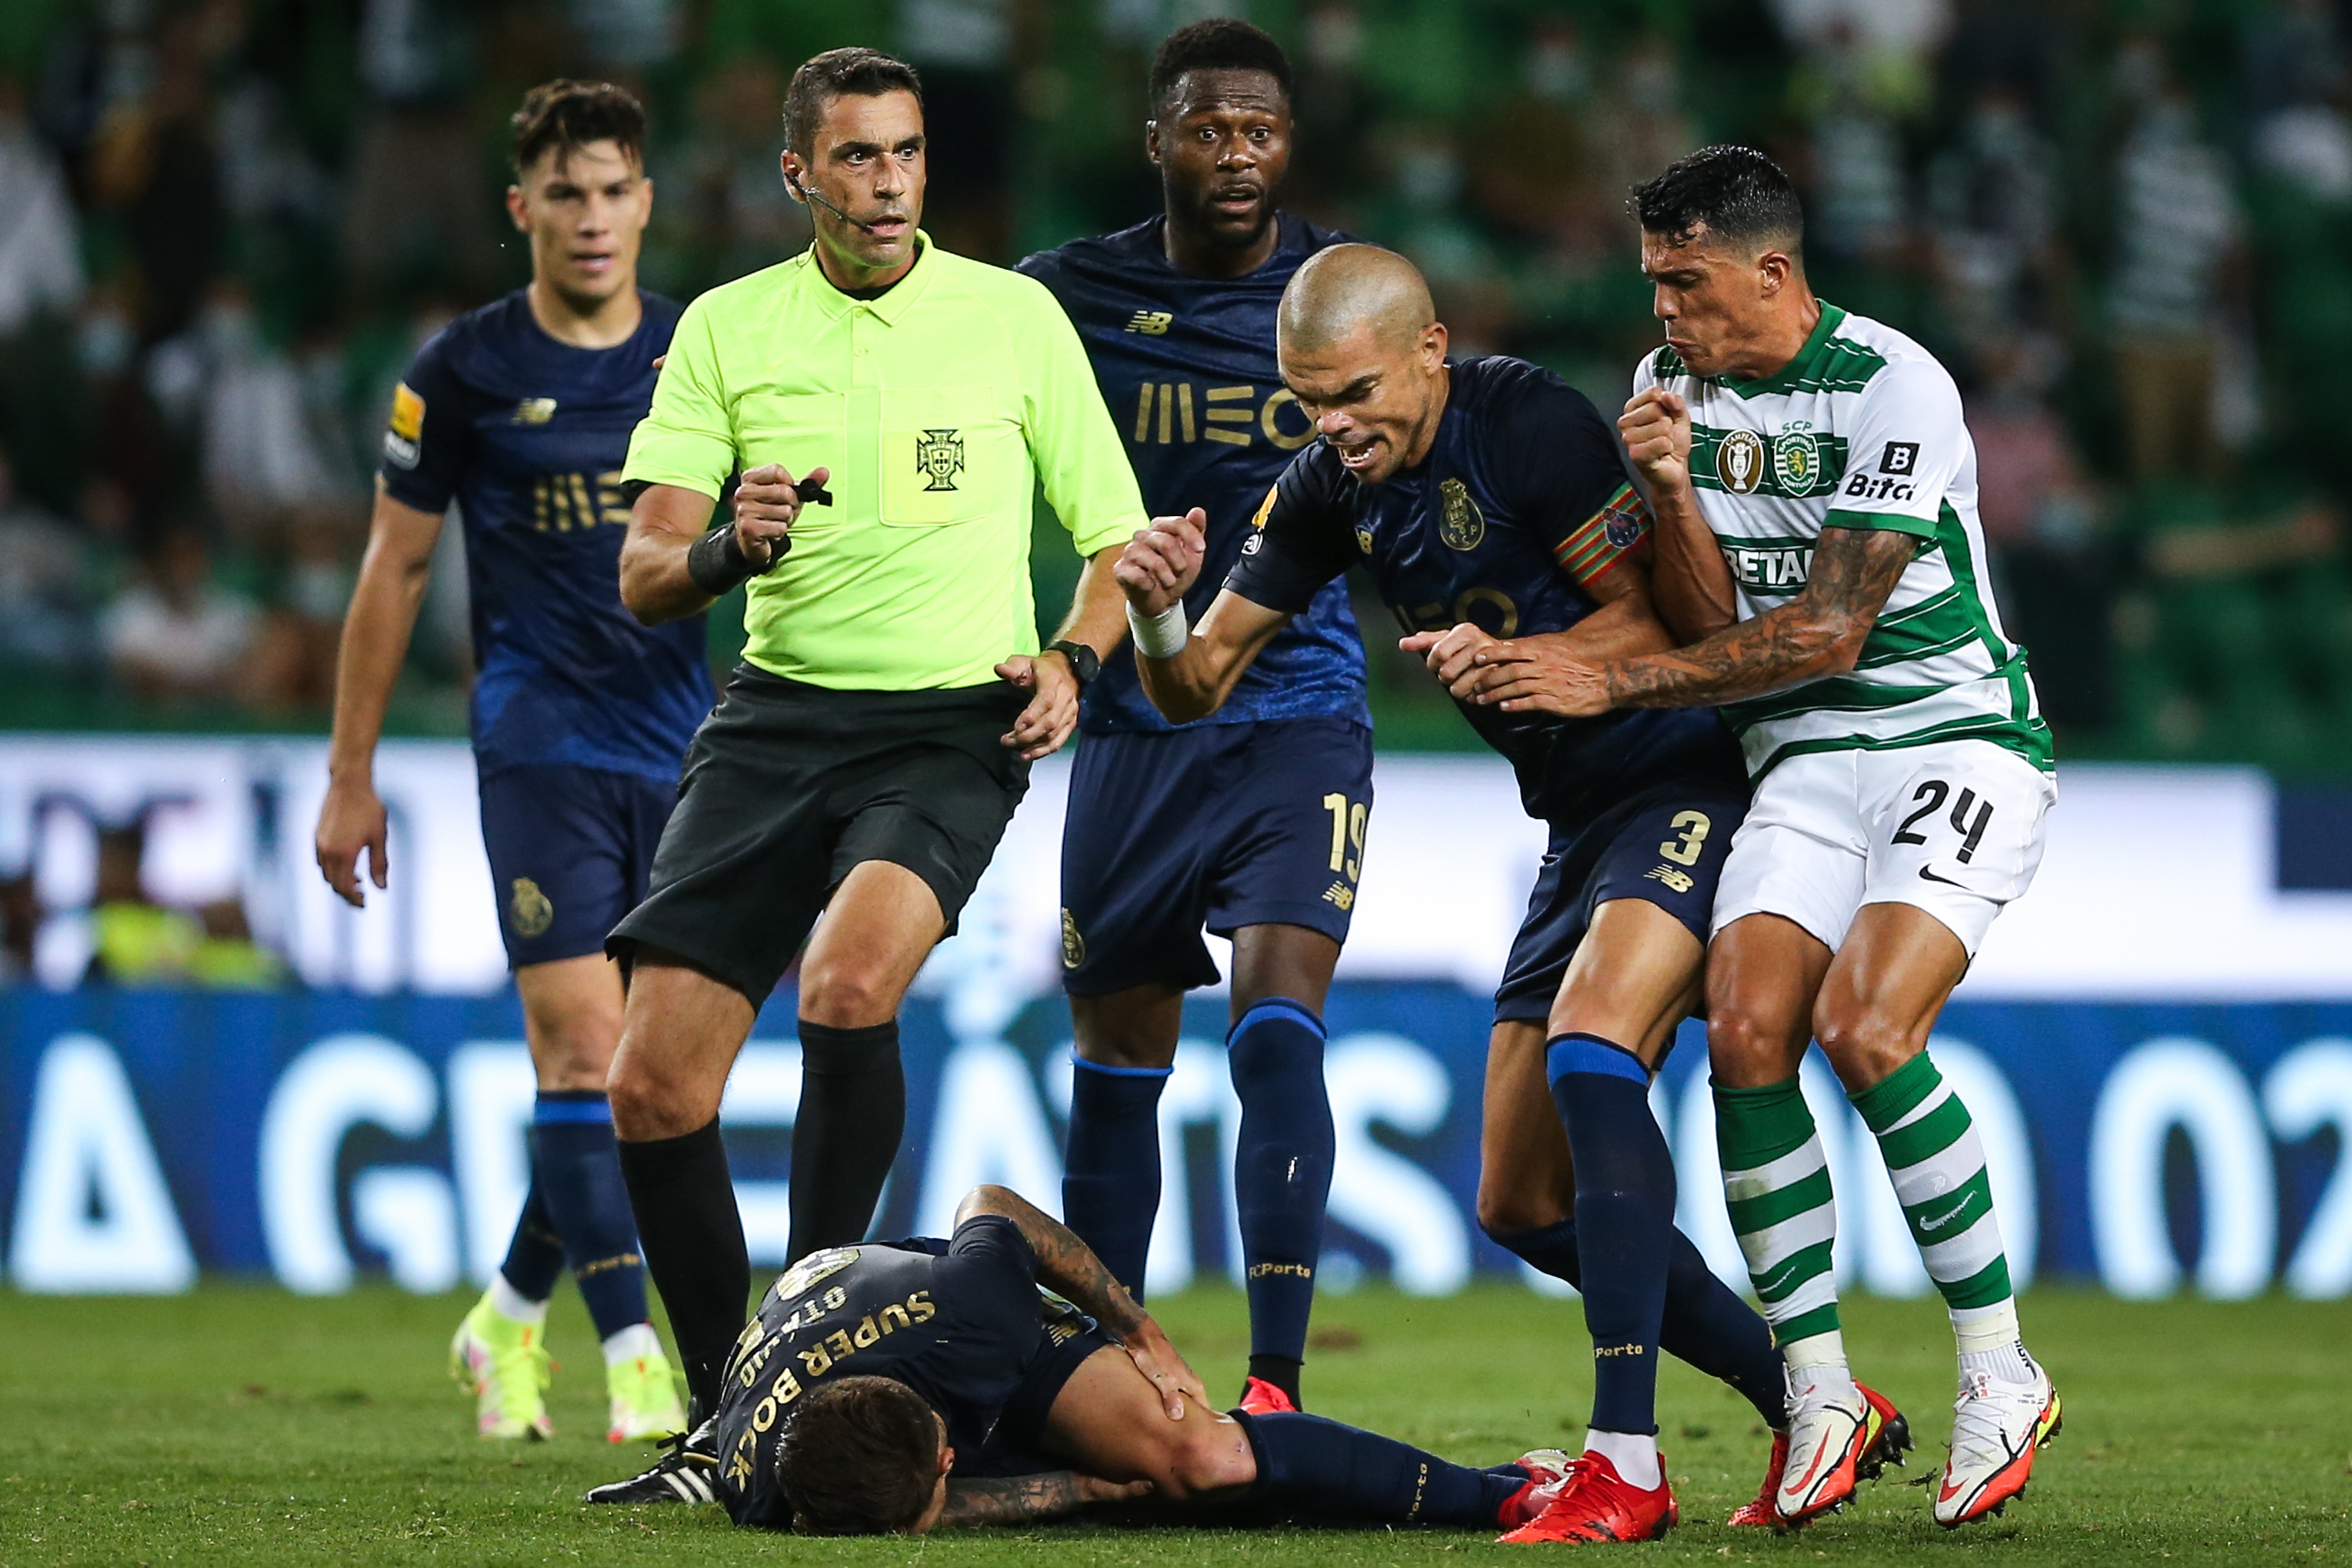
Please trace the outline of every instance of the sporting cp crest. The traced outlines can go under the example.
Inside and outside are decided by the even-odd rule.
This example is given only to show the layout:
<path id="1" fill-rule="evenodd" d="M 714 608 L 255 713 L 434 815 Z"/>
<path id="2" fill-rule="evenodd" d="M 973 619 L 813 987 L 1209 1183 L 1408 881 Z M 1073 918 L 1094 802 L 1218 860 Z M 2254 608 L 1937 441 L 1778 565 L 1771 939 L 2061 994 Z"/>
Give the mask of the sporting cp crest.
<path id="1" fill-rule="evenodd" d="M 1475 550 L 1483 540 L 1485 526 L 1483 513 L 1459 478 L 1447 478 L 1441 485 L 1440 538 L 1451 549 L 1465 552 Z"/>
<path id="2" fill-rule="evenodd" d="M 1808 427 L 1800 423 L 1783 431 L 1772 443 L 1773 470 L 1780 487 L 1792 496 L 1802 497 L 1811 493 L 1820 475 L 1821 464 L 1818 442 Z"/>
<path id="3" fill-rule="evenodd" d="M 1763 441 L 1755 432 L 1734 429 L 1724 436 L 1717 447 L 1715 463 L 1717 478 L 1727 490 L 1742 495 L 1752 493 L 1761 481 L 1764 459 Z"/>
<path id="4" fill-rule="evenodd" d="M 953 491 L 957 489 L 953 479 L 963 470 L 965 462 L 963 443 L 957 429 L 926 429 L 919 438 L 915 453 L 917 469 L 928 481 L 924 488 L 927 492 Z"/>

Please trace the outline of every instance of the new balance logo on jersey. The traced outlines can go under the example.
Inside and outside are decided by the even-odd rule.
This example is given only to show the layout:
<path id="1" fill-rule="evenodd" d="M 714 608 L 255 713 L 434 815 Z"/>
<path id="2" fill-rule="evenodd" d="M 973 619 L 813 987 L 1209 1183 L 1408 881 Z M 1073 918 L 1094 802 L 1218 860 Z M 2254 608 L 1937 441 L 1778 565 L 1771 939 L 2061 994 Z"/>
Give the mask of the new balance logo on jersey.
<path id="1" fill-rule="evenodd" d="M 1727 545 L 1723 548 L 1727 563 L 1736 581 L 1745 587 L 1777 592 L 1794 592 L 1806 586 L 1814 551 L 1807 546 L 1757 547 Z"/>
<path id="2" fill-rule="evenodd" d="M 1916 487 L 1909 481 L 1884 476 L 1874 479 L 1864 473 L 1857 471 L 1847 479 L 1843 493 L 1848 498 L 1875 500 L 1908 501 L 1914 499 Z"/>
<path id="3" fill-rule="evenodd" d="M 1165 335 L 1172 323 L 1172 312 L 1138 310 L 1133 314 L 1125 329 L 1129 332 L 1155 336 Z"/>

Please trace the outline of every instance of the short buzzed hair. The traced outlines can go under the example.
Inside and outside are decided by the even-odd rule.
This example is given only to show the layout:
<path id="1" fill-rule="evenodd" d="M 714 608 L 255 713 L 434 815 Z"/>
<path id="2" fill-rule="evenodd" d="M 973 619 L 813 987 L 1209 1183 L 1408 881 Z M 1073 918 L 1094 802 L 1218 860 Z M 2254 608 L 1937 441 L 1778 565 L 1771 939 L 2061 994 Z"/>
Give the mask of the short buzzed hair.
<path id="1" fill-rule="evenodd" d="M 640 101 L 627 90 L 613 83 L 560 79 L 531 88 L 510 120 L 512 163 L 519 175 L 530 169 L 550 148 L 568 153 L 599 141 L 613 140 L 632 163 L 642 164 L 647 117 Z"/>
<path id="2" fill-rule="evenodd" d="M 902 1383 L 878 1376 L 856 1375 L 830 1382 L 805 1396 L 780 1441 L 776 1461 L 780 1481 L 794 1510 L 794 1531 L 808 1535 L 856 1535 L 904 1532 L 923 1517 L 936 1490 L 940 1437 L 940 1419 L 921 1395 Z"/>
<path id="3" fill-rule="evenodd" d="M 1150 102 L 1155 110 L 1169 103 L 1177 86 L 1190 71 L 1217 69 L 1260 71 L 1274 77 L 1286 102 L 1293 95 L 1294 75 L 1286 56 L 1275 39 L 1257 26 L 1237 18 L 1217 17 L 1193 22 L 1171 33 L 1156 50 L 1147 82 Z"/>
<path id="4" fill-rule="evenodd" d="M 1633 191 L 1630 206 L 1642 229 L 1682 245 L 1703 228 L 1710 238 L 1735 247 L 1776 246 L 1794 257 L 1801 256 L 1804 218 L 1795 191 L 1785 172 L 1763 153 L 1743 145 L 1714 145 L 1691 153 Z"/>
<path id="5" fill-rule="evenodd" d="M 919 77 L 913 66 L 875 49 L 853 47 L 833 49 L 814 57 L 796 68 L 787 87 L 783 111 L 786 148 L 805 159 L 813 153 L 816 133 L 829 100 L 841 96 L 879 97 L 896 91 L 908 91 L 921 104 L 922 91 Z"/>

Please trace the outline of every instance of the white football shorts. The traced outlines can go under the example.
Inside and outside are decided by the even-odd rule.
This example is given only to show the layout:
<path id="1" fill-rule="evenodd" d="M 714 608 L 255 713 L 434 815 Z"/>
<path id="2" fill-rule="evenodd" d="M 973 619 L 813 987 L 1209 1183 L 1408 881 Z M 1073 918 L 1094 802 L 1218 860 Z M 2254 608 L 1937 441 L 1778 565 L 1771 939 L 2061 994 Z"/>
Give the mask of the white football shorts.
<path id="1" fill-rule="evenodd" d="M 2007 749 L 1987 741 L 1964 740 L 1909 748 L 1822 752 L 1789 757 L 1768 773 L 1733 843 L 1722 873 L 1711 926 L 1717 933 L 1741 917 L 1760 912 L 1782 915 L 1836 951 L 1862 905 L 1894 901 L 1922 908 L 1958 935 L 1971 961 L 1999 910 L 2029 888 L 2043 854 L 2045 819 L 2056 795 L 2054 778 Z"/>

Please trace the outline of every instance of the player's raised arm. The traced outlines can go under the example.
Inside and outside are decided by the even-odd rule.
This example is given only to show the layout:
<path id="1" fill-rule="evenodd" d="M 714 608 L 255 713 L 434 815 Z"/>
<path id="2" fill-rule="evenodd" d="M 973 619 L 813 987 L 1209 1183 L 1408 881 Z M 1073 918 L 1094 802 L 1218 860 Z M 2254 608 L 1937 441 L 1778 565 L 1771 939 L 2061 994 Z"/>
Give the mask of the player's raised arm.
<path id="1" fill-rule="evenodd" d="M 1702 514 L 1690 475 L 1691 425 L 1687 404 L 1681 395 L 1653 384 L 1640 384 L 1617 424 L 1628 457 L 1648 487 L 1648 507 L 1655 526 L 1652 595 L 1659 616 L 1679 643 L 1696 643 L 1727 627 L 1738 619 L 1738 606 L 1728 569 Z"/>
<path id="2" fill-rule="evenodd" d="M 1126 546 L 1112 571 L 1125 595 L 1141 686 L 1152 704 L 1171 722 L 1186 723 L 1216 712 L 1252 661 L 1289 619 L 1289 614 L 1260 606 L 1227 589 L 1220 593 L 1197 628 L 1187 624 L 1182 600 L 1200 574 L 1205 545 L 1205 515 L 1197 508 L 1180 518 L 1158 518 Z"/>
<path id="3" fill-rule="evenodd" d="M 369 879 L 378 889 L 387 887 L 386 815 L 373 785 L 372 764 L 387 707 L 401 671 L 430 574 L 431 559 L 443 522 L 443 514 L 407 505 L 379 489 L 375 499 L 369 540 L 343 625 L 337 667 L 329 785 L 316 830 L 314 849 L 321 873 L 337 894 L 357 908 L 365 904 L 357 861 L 365 852 Z"/>
<path id="4" fill-rule="evenodd" d="M 1214 1409 L 1202 1383 L 1169 1342 L 1161 1329 L 1076 1235 L 1006 1187 L 990 1184 L 975 1188 L 958 1207 L 957 1224 L 979 1215 L 998 1215 L 1012 1221 L 1038 1258 L 1037 1281 L 1096 1319 L 1120 1344 L 1158 1390 L 1171 1419 L 1182 1419 L 1184 1398 L 1189 1395 L 1205 1409 Z"/>

